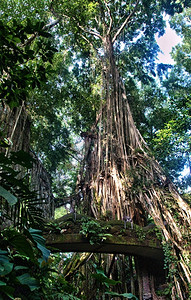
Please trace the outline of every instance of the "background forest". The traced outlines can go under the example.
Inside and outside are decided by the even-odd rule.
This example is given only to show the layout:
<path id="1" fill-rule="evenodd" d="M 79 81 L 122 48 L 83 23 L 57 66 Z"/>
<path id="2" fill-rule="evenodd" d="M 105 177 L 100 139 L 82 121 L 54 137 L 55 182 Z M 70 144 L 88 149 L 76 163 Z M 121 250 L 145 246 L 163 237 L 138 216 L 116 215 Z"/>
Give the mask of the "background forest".
<path id="1" fill-rule="evenodd" d="M 67 0 L 61 1 L 3 0 L 0 4 L 0 65 L 1 77 L 0 84 L 1 106 L 0 110 L 1 124 L 0 130 L 1 140 L 0 162 L 1 166 L 1 179 L 0 194 L 1 198 L 0 275 L 0 299 L 109 299 L 116 297 L 135 299 L 131 291 L 110 290 L 109 288 L 118 284 L 119 278 L 111 279 L 105 275 L 103 266 L 99 265 L 101 259 L 94 257 L 90 262 L 97 285 L 92 298 L 87 297 L 88 290 L 84 270 L 78 270 L 83 257 L 75 256 L 76 266 L 70 266 L 72 259 L 69 255 L 61 254 L 51 255 L 45 244 L 42 234 L 44 219 L 52 217 L 54 208 L 46 215 L 39 194 L 39 190 L 33 181 L 34 174 L 30 171 L 34 162 L 34 158 L 38 157 L 40 168 L 47 171 L 50 184 L 49 192 L 56 203 L 76 193 L 76 185 L 86 150 L 84 144 L 85 138 L 97 124 L 100 107 L 104 107 L 102 82 L 103 76 L 101 63 L 105 58 L 101 37 L 106 35 L 106 29 L 113 34 L 113 48 L 116 64 L 124 84 L 129 105 L 137 128 L 149 147 L 151 155 L 157 159 L 169 180 L 176 184 L 179 192 L 190 206 L 191 168 L 190 162 L 191 142 L 190 136 L 191 124 L 191 76 L 190 38 L 191 34 L 191 9 L 189 1 L 168 0 L 156 1 L 111 1 Z M 158 63 L 157 56 L 160 50 L 156 42 L 156 36 L 163 36 L 166 24 L 165 15 L 169 15 L 170 25 L 182 39 L 181 43 L 173 48 L 172 54 L 174 65 Z M 190 299 L 190 287 L 180 295 L 172 295 L 172 287 L 165 287 L 166 299 Z M 25 120 L 16 134 L 16 126 L 22 113 L 26 114 Z M 105 15 L 105 20 L 99 12 L 100 6 Z M 122 262 L 128 270 L 130 263 Z M 20 150 L 33 153 L 32 157 Z M 60 217 L 63 210 L 56 215 Z M 169 279 L 175 275 L 170 273 Z"/>

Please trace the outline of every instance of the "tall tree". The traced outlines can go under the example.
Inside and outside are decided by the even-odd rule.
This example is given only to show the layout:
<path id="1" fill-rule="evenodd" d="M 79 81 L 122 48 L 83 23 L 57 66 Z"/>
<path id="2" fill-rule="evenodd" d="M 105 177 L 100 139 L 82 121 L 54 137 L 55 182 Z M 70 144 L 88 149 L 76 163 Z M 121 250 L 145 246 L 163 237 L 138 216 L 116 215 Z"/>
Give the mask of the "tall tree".
<path id="1" fill-rule="evenodd" d="M 189 228 L 191 220 L 191 210 L 187 203 L 181 199 L 174 186 L 165 175 L 158 163 L 151 155 L 145 142 L 134 124 L 123 82 L 117 67 L 116 55 L 122 35 L 127 44 L 131 41 L 138 47 L 143 37 L 150 46 L 154 44 L 154 33 L 163 31 L 163 24 L 162 13 L 166 9 L 172 14 L 174 10 L 181 9 L 183 4 L 179 4 L 169 1 L 166 7 L 167 2 L 145 1 L 138 0 L 127 3 L 120 1 L 97 1 L 82 1 L 65 2 L 56 7 L 53 1 L 51 9 L 55 16 L 62 16 L 66 28 L 70 29 L 79 45 L 84 48 L 84 41 L 97 52 L 97 56 L 100 62 L 102 77 L 102 101 L 100 111 L 97 115 L 97 119 L 91 131 L 84 134 L 86 146 L 85 160 L 79 185 L 83 194 L 86 210 L 97 218 L 108 210 L 112 211 L 114 218 L 122 219 L 124 215 L 131 217 L 136 224 L 144 225 L 148 214 L 152 216 L 156 225 L 160 226 L 165 242 L 171 246 L 171 253 L 175 258 L 180 277 L 172 269 L 176 265 L 171 263 L 171 279 L 174 283 L 172 290 L 172 300 L 177 296 L 181 299 L 187 299 L 189 291 L 188 285 L 190 281 L 189 258 Z M 143 284 L 143 290 L 139 298 L 148 299 L 151 295 L 151 288 Z M 145 60 L 145 65 L 153 66 L 152 54 L 149 62 Z M 141 60 L 144 66 L 144 59 Z"/>
<path id="2" fill-rule="evenodd" d="M 157 50 L 154 35 L 157 32 L 163 33 L 163 20 L 162 15 L 164 11 L 173 15 L 176 11 L 181 12 L 187 1 L 141 1 L 102 1 L 50 1 L 50 10 L 58 21 L 62 20 L 62 39 L 69 48 L 87 55 L 93 55 L 94 65 L 97 69 L 96 74 L 100 79 L 96 81 L 102 86 L 99 96 L 102 100 L 100 110 L 97 114 L 97 119 L 90 132 L 83 132 L 86 146 L 84 164 L 81 171 L 79 184 L 86 204 L 86 210 L 97 217 L 111 209 L 114 217 L 120 218 L 129 215 L 136 224 L 145 225 L 148 214 L 152 216 L 155 222 L 161 229 L 165 239 L 171 246 L 171 253 L 177 260 L 177 268 L 174 272 L 171 264 L 171 280 L 175 281 L 172 290 L 173 298 L 176 292 L 181 299 L 186 298 L 188 294 L 188 285 L 190 273 L 188 262 L 189 256 L 187 245 L 189 241 L 188 230 L 190 223 L 190 209 L 177 193 L 173 185 L 166 177 L 157 162 L 153 159 L 145 142 L 134 124 L 122 78 L 128 74 L 143 82 L 150 80 L 154 67 L 153 57 Z M 126 49 L 124 58 L 121 54 L 121 48 L 124 44 Z M 50 15 L 48 12 L 43 18 L 47 20 Z M 121 75 L 117 69 L 123 67 Z M 176 274 L 179 269 L 180 280 Z M 144 293 L 150 293 L 149 287 Z M 81 106 L 75 106 L 80 110 Z"/>

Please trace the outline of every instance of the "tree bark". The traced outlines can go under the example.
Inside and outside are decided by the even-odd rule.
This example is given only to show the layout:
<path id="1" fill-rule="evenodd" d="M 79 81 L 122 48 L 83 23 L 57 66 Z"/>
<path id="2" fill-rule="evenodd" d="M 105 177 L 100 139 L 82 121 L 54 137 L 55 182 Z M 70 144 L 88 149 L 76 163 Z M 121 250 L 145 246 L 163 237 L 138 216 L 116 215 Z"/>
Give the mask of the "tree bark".
<path id="1" fill-rule="evenodd" d="M 144 140 L 135 126 L 122 80 L 116 66 L 111 35 L 107 35 L 103 40 L 103 46 L 105 53 L 102 61 L 103 73 L 103 89 L 105 98 L 102 107 L 102 115 L 100 119 L 100 125 L 101 130 L 96 131 L 96 125 L 93 134 L 98 137 L 95 139 L 91 139 L 91 148 L 88 155 L 86 171 L 81 178 L 81 182 L 86 182 L 84 197 L 89 203 L 89 207 L 97 208 L 92 213 L 96 217 L 100 217 L 94 213 L 100 211 L 101 215 L 106 214 L 109 210 L 112 214 L 113 218 L 122 219 L 124 215 L 130 217 L 136 225 L 145 226 L 148 213 L 152 217 L 155 223 L 161 230 L 165 243 L 172 245 L 173 256 L 178 258 L 178 267 L 183 275 L 183 279 L 180 285 L 180 281 L 174 276 L 174 287 L 179 297 L 186 297 L 190 280 L 190 276 L 189 259 L 190 261 L 189 246 L 191 241 L 189 233 L 191 221 L 191 210 L 187 203 L 181 198 L 173 184 L 166 177 L 163 171 L 156 160 L 151 156 L 148 148 Z M 148 286 L 148 277 L 144 272 L 143 290 Z M 152 291 L 151 286 L 147 296 L 143 293 L 143 299 L 148 296 Z M 99 172 L 95 166 L 99 165 Z M 184 293 L 180 290 L 182 289 L 187 291 Z"/>

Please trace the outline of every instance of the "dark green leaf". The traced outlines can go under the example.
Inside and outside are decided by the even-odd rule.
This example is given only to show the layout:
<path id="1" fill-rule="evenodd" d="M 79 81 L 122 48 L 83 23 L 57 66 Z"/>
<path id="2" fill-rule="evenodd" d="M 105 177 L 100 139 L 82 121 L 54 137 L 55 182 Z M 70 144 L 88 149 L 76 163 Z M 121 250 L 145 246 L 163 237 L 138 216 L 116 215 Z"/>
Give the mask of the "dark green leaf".
<path id="1" fill-rule="evenodd" d="M 33 291 L 39 288 L 40 287 L 38 281 L 28 273 L 26 273 L 22 275 L 16 277 L 21 284 L 26 285 L 30 288 L 31 291 Z"/>
<path id="2" fill-rule="evenodd" d="M 0 255 L 0 276 L 3 276 L 8 274 L 12 271 L 13 267 L 13 263 L 10 262 L 8 257 L 4 255 Z"/>
<path id="3" fill-rule="evenodd" d="M 0 187 L 0 196 L 1 196 L 5 199 L 6 199 L 9 204 L 9 205 L 13 205 L 17 203 L 17 198 L 12 194 L 1 186 Z"/>
<path id="4" fill-rule="evenodd" d="M 17 266 L 13 269 L 17 271 L 20 270 L 26 270 L 27 269 L 28 270 L 30 268 L 23 266 Z"/>
<path id="5" fill-rule="evenodd" d="M 1 295 L 5 296 L 4 295 L 8 296 L 8 300 L 9 299 L 13 299 L 13 300 L 16 298 L 13 296 L 14 292 L 14 288 L 10 286 L 5 285 L 7 286 L 2 285 L 4 286 L 0 286 L 0 294 L 1 292 L 0 297 L 1 297 Z M 7 296 L 6 298 L 2 297 L 4 298 L 1 298 L 0 299 L 7 299 Z"/>
<path id="6" fill-rule="evenodd" d="M 36 243 L 38 248 L 42 253 L 44 259 L 47 260 L 50 254 L 50 252 L 45 246 L 45 239 L 42 237 L 41 232 L 42 231 L 30 228 L 29 231 L 29 232 L 31 235 L 33 239 Z"/>
<path id="7" fill-rule="evenodd" d="M 45 31 L 40 31 L 39 34 L 41 36 L 48 38 L 52 36 L 51 34 Z"/>
<path id="8" fill-rule="evenodd" d="M 27 241 L 26 237 L 20 233 L 15 230 L 7 230 L 4 232 L 4 236 L 6 236 L 11 244 L 13 246 L 14 246 L 19 253 L 20 254 L 26 256 L 24 257 L 28 257 L 32 260 L 34 260 L 34 254 L 33 249 L 29 241 Z"/>
<path id="9" fill-rule="evenodd" d="M 6 284 L 6 283 L 0 280 L 0 286 L 5 286 Z"/>
<path id="10" fill-rule="evenodd" d="M 1 250 L 0 251 L 0 255 L 7 255 L 7 251 Z"/>
<path id="11" fill-rule="evenodd" d="M 17 43 L 21 43 L 21 41 L 18 37 L 14 37 L 13 39 L 13 43 L 14 41 L 17 45 Z"/>
<path id="12" fill-rule="evenodd" d="M 105 294 L 110 295 L 114 297 L 123 297 L 128 299 L 137 300 L 139 299 L 131 293 L 127 293 L 121 294 L 114 292 L 105 292 Z"/>

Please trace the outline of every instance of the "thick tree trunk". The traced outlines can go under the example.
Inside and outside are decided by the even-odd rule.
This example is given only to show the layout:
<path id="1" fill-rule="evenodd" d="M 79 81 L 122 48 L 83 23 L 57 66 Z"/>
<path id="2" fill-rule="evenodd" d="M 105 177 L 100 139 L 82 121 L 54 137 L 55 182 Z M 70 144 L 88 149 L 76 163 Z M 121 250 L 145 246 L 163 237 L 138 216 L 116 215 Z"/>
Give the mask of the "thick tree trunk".
<path id="1" fill-rule="evenodd" d="M 11 152 L 23 151 L 29 153 L 34 159 L 33 166 L 31 170 L 30 178 L 29 183 L 31 190 L 36 191 L 38 196 L 36 207 L 42 210 L 41 217 L 48 219 L 54 217 L 54 202 L 52 193 L 51 188 L 51 183 L 50 176 L 44 168 L 42 164 L 38 158 L 30 149 L 31 120 L 24 103 L 24 101 L 21 106 L 12 109 L 6 104 L 0 106 L 0 129 L 3 134 L 1 138 L 4 139 L 5 137 L 8 142 L 9 147 L 0 149 L 0 152 L 4 152 L 8 158 Z M 22 207 L 26 203 L 19 203 L 19 199 L 17 203 L 14 207 L 7 207 L 10 215 L 15 224 L 19 221 L 20 212 Z M 17 165 L 13 166 L 19 173 L 20 179 L 26 175 L 26 169 L 21 166 Z"/>
<path id="2" fill-rule="evenodd" d="M 124 86 L 116 66 L 113 51 L 113 47 L 110 36 L 106 36 L 104 42 L 105 55 L 103 58 L 103 94 L 104 98 L 101 110 L 99 128 L 93 128 L 91 133 L 86 140 L 86 156 L 84 164 L 85 173 L 81 172 L 81 191 L 88 208 L 88 212 L 98 218 L 104 215 L 111 214 L 113 218 L 119 219 L 123 219 L 123 216 L 128 216 L 135 223 L 142 226 L 146 224 L 147 215 L 151 215 L 155 223 L 161 230 L 164 240 L 164 248 L 171 247 L 171 251 L 169 259 L 169 265 L 171 265 L 171 261 L 170 257 L 175 257 L 177 271 L 172 278 L 177 295 L 181 299 L 187 299 L 188 295 L 188 286 L 190 282 L 190 270 L 189 266 L 190 256 L 190 241 L 191 210 L 189 206 L 180 196 L 177 192 L 174 186 L 166 177 L 163 171 L 156 160 L 149 154 L 149 150 L 145 142 L 136 127 L 134 123 L 126 95 Z M 147 294 L 152 293 L 151 288 Z M 177 274 L 181 275 L 178 280 Z"/>

